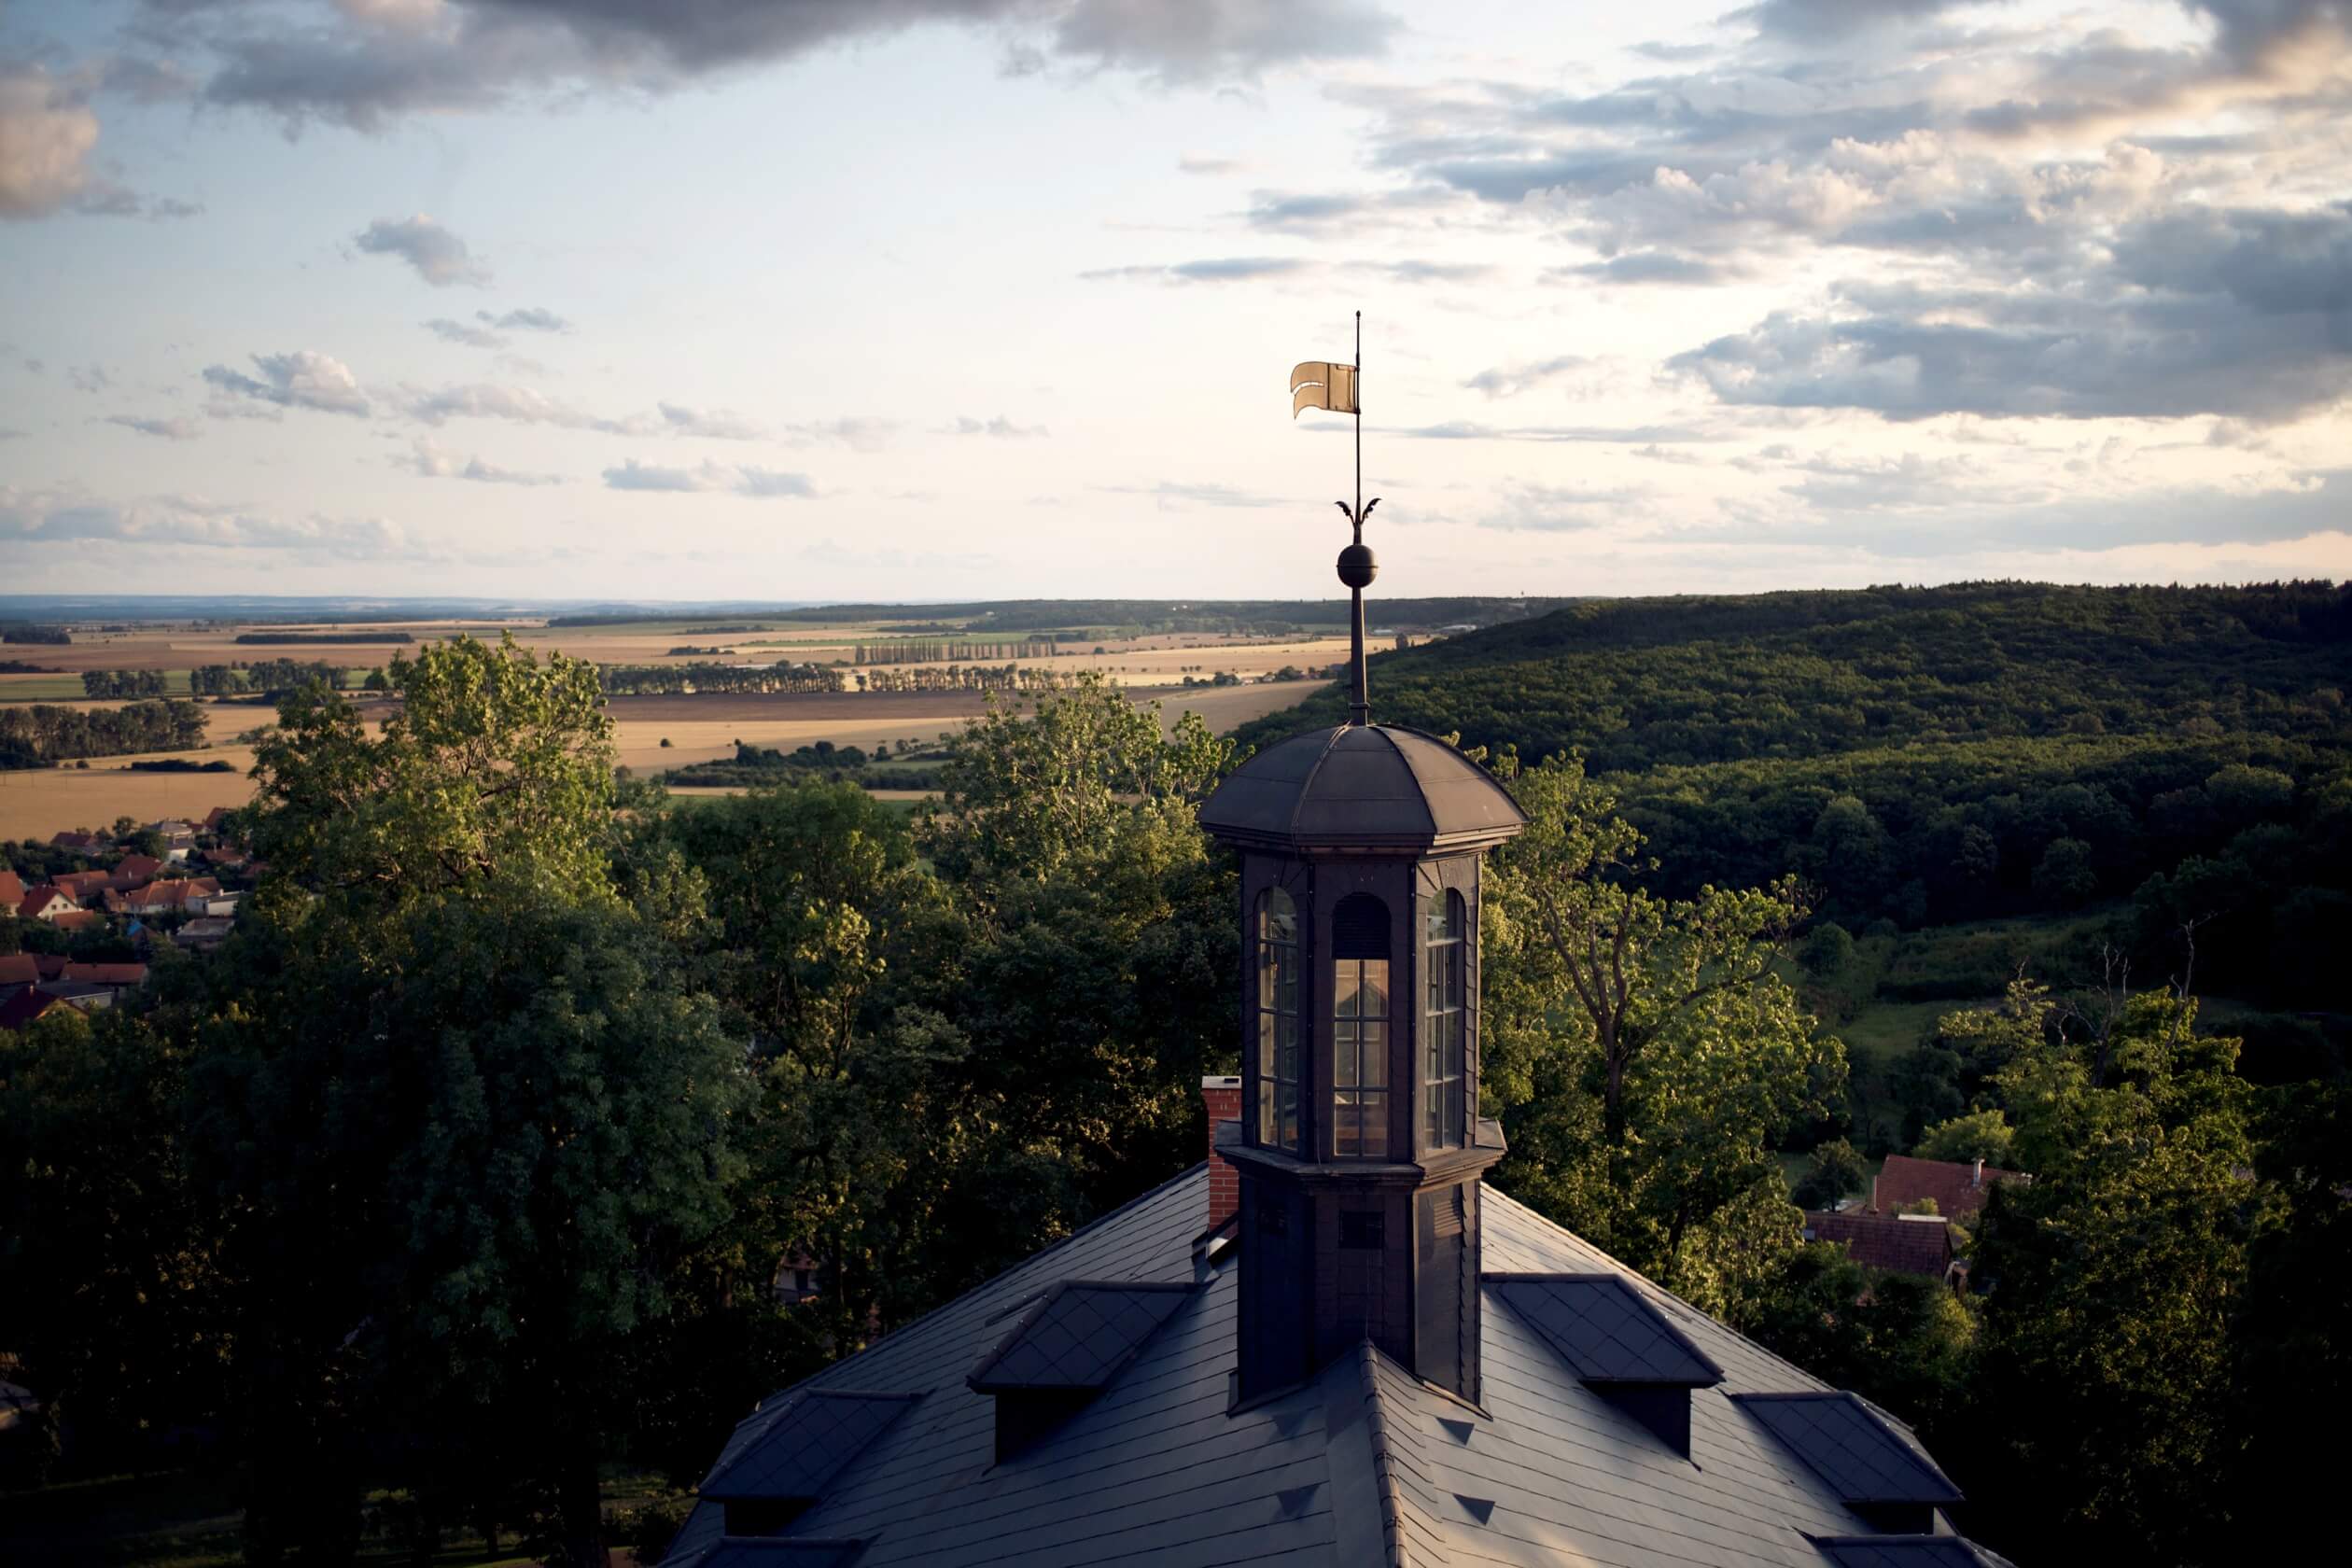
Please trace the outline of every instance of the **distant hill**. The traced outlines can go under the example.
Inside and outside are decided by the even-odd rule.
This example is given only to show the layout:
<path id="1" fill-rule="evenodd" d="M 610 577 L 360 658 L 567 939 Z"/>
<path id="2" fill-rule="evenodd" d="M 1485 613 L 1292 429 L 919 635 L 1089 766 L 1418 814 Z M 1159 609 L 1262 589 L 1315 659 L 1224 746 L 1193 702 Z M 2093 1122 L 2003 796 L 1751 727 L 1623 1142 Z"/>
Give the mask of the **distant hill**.
<path id="1" fill-rule="evenodd" d="M 2226 588 L 2097 588 L 1997 582 L 1947 587 L 1599 601 L 1372 659 L 1373 716 L 1535 759 L 1578 749 L 1648 836 L 1669 892 L 1799 874 L 1820 891 L 1825 911 L 1855 930 L 1883 919 L 1902 927 L 2056 912 L 2129 898 L 2112 935 L 2152 979 L 2183 962 L 2194 930 L 2199 975 L 2275 998 L 2343 1000 L 2328 952 L 2352 948 L 2352 587 L 2318 582 Z M 1345 718 L 1337 686 L 1239 732 L 1245 747 Z"/>
<path id="2" fill-rule="evenodd" d="M 2298 721 L 2287 707 L 2318 687 L 2352 688 L 2352 588 L 2305 582 L 2242 588 L 2104 588 L 1999 582 L 1949 586 L 1586 601 L 1542 616 L 1371 659 L 1375 718 L 1463 735 L 1466 745 L 1512 746 L 1530 758 L 1579 748 L 1597 773 L 1762 757 L 1798 757 L 1923 740 L 2071 734 L 2169 733 L 2201 716 L 2229 730 L 2327 728 L 2317 711 Z M 1344 717 L 1345 695 L 1337 687 L 1243 731 L 1245 743 Z"/>

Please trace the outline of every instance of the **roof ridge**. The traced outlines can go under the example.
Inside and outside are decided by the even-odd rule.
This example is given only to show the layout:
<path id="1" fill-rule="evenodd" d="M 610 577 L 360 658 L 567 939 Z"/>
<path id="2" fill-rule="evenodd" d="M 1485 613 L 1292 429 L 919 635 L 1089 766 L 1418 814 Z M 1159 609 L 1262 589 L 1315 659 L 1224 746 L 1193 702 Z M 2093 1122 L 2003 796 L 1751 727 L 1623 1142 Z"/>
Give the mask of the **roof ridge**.
<path id="1" fill-rule="evenodd" d="M 1393 757 L 1404 769 L 1415 787 L 1417 802 L 1427 822 L 1430 833 L 1435 835 L 1437 831 L 1437 816 L 1428 795 L 1428 781 L 1422 778 L 1410 755 L 1397 741 L 1391 726 L 1368 724 L 1364 726 L 1379 735 L 1389 747 Z"/>
<path id="2" fill-rule="evenodd" d="M 1311 793 L 1314 780 L 1336 748 L 1341 735 L 1353 724 L 1334 727 L 1325 734 L 1322 749 L 1302 780 L 1292 805 L 1285 830 L 1295 836 L 1297 833 L 1299 813 Z"/>
<path id="3" fill-rule="evenodd" d="M 1375 1484 L 1379 1500 L 1387 1568 L 1412 1568 L 1405 1542 L 1403 1524 L 1406 1504 L 1391 1456 L 1386 1417 L 1378 1377 L 1378 1365 L 1381 1351 L 1366 1337 L 1358 1347 L 1359 1374 L 1365 1403 L 1366 1431 L 1370 1444 Z"/>

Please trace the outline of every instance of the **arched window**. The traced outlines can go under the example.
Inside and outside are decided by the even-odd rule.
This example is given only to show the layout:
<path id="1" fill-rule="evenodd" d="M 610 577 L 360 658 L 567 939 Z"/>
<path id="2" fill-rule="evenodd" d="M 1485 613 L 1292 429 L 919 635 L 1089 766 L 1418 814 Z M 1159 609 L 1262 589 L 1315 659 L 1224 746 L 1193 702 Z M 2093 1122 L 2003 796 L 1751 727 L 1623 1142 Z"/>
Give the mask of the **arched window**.
<path id="1" fill-rule="evenodd" d="M 1424 1133 L 1426 1145 L 1435 1148 L 1463 1146 L 1466 1141 L 1466 991 L 1465 906 L 1460 892 L 1449 890 L 1426 904 L 1423 931 L 1424 1017 L 1422 1027 Z"/>
<path id="2" fill-rule="evenodd" d="M 1338 902 L 1333 915 L 1333 1153 L 1339 1157 L 1386 1158 L 1388 1152 L 1389 937 L 1387 906 L 1368 894 L 1353 894 Z"/>
<path id="3" fill-rule="evenodd" d="M 1295 1153 L 1300 1150 L 1300 1029 L 1298 988 L 1299 959 L 1297 920 L 1293 899 L 1278 888 L 1261 892 L 1257 906 L 1257 1143 Z"/>

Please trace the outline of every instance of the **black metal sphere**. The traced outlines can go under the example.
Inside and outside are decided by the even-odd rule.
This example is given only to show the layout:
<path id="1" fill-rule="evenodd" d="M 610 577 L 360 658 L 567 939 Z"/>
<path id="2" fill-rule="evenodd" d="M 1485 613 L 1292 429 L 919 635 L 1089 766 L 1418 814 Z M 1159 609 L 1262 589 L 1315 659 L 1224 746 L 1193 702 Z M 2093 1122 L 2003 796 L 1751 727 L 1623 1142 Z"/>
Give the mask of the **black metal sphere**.
<path id="1" fill-rule="evenodd" d="M 1337 560 L 1337 574 L 1341 582 L 1353 590 L 1371 585 L 1377 575 L 1377 565 L 1372 550 L 1361 543 L 1352 543 L 1341 552 Z"/>

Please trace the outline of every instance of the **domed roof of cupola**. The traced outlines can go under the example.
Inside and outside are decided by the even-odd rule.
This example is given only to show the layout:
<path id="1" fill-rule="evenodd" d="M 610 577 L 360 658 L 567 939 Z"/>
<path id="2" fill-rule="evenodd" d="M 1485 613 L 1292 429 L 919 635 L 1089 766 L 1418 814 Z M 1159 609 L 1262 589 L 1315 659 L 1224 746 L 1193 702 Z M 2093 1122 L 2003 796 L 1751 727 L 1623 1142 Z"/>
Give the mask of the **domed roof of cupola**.
<path id="1" fill-rule="evenodd" d="M 1199 810 L 1200 826 L 1224 840 L 1257 847 L 1311 850 L 1420 853 L 1488 847 L 1519 833 L 1528 819 L 1501 783 L 1445 742 L 1418 731 L 1387 725 L 1343 725 L 1289 737 L 1253 756 L 1223 782 Z"/>

